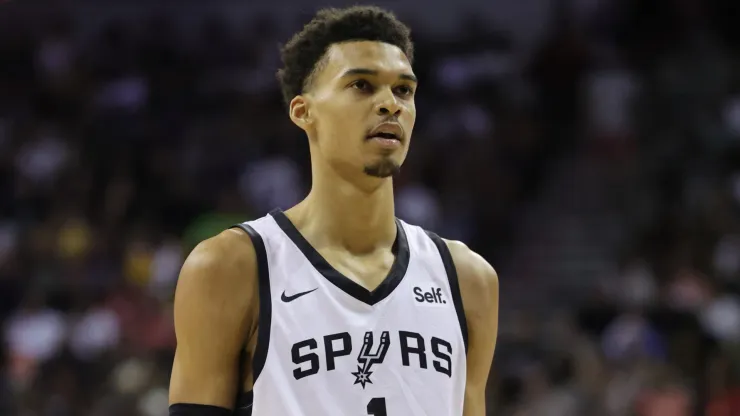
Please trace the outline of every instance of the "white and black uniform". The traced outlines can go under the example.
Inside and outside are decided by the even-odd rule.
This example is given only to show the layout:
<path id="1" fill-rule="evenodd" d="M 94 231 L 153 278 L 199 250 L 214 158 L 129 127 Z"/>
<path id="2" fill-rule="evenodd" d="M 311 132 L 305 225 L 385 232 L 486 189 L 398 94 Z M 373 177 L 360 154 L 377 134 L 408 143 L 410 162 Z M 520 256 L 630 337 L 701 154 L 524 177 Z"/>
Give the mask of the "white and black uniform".
<path id="1" fill-rule="evenodd" d="M 462 416 L 466 374 L 467 329 L 456 272 L 446 245 L 439 237 L 418 227 L 396 220 L 398 231 L 394 247 L 396 258 L 387 277 L 374 291 L 369 291 L 337 271 L 308 243 L 282 211 L 274 211 L 269 215 L 237 226 L 248 233 L 253 242 L 258 258 L 260 307 L 257 348 L 253 358 L 254 389 L 239 398 L 236 413 L 240 415 L 269 416 Z"/>

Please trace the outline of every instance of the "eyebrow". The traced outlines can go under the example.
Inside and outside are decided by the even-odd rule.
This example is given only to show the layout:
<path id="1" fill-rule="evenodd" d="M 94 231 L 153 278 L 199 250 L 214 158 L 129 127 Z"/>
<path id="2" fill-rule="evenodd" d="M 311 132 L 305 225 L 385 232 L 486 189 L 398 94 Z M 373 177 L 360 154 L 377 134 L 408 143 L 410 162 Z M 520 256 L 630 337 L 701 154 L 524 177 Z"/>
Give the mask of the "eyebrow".
<path id="1" fill-rule="evenodd" d="M 343 73 L 342 78 L 359 75 L 367 75 L 376 76 L 380 73 L 376 70 L 364 68 L 354 68 L 348 70 Z M 401 79 L 413 82 L 418 83 L 418 79 L 413 74 L 403 73 L 398 77 Z"/>

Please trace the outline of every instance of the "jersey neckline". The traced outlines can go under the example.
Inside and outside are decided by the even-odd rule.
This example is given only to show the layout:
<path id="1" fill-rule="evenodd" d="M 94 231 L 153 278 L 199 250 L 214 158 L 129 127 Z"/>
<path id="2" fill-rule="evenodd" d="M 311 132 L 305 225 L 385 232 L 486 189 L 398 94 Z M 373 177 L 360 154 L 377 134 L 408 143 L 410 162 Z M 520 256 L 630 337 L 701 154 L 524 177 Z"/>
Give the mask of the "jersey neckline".
<path id="1" fill-rule="evenodd" d="M 408 266 L 410 254 L 406 233 L 400 221 L 396 218 L 397 235 L 394 243 L 395 259 L 387 275 L 378 287 L 371 291 L 362 286 L 335 269 L 305 238 L 285 214 L 282 210 L 277 209 L 269 213 L 278 225 L 293 242 L 317 271 L 338 288 L 359 301 L 372 306 L 389 296 L 400 283 L 405 276 Z"/>

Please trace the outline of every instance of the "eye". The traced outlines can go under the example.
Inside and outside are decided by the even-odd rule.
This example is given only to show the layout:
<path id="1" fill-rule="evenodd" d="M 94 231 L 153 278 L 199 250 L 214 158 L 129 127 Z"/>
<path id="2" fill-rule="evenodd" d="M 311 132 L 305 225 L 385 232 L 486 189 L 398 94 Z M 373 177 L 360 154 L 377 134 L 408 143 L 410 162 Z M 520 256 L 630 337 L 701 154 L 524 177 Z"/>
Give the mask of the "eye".
<path id="1" fill-rule="evenodd" d="M 408 96 L 413 95 L 414 91 L 410 86 L 406 85 L 402 85 L 396 88 L 397 95 L 398 94 L 404 96 Z"/>
<path id="2" fill-rule="evenodd" d="M 365 80 L 360 79 L 356 81 L 351 84 L 352 88 L 354 88 L 363 92 L 367 92 L 371 91 L 372 87 L 370 83 Z"/>

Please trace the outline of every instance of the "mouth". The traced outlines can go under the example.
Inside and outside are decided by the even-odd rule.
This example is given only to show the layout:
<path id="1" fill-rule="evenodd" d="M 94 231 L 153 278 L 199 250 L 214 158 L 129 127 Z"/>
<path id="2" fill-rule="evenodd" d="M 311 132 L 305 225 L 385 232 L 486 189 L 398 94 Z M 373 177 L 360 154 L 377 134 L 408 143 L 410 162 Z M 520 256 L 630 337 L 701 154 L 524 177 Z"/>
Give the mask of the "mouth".
<path id="1" fill-rule="evenodd" d="M 369 140 L 374 139 L 395 140 L 400 141 L 400 139 L 398 135 L 394 133 L 388 132 L 379 132 L 371 135 L 366 138 Z"/>
<path id="2" fill-rule="evenodd" d="M 376 145 L 383 149 L 388 150 L 392 150 L 400 148 L 402 146 L 402 142 L 395 134 L 389 133 L 379 133 L 368 137 L 367 141 Z"/>
<path id="3" fill-rule="evenodd" d="M 397 123 L 385 122 L 378 125 L 372 130 L 371 130 L 366 139 L 380 144 L 384 147 L 394 148 L 400 146 L 404 139 L 404 134 L 403 127 Z"/>

